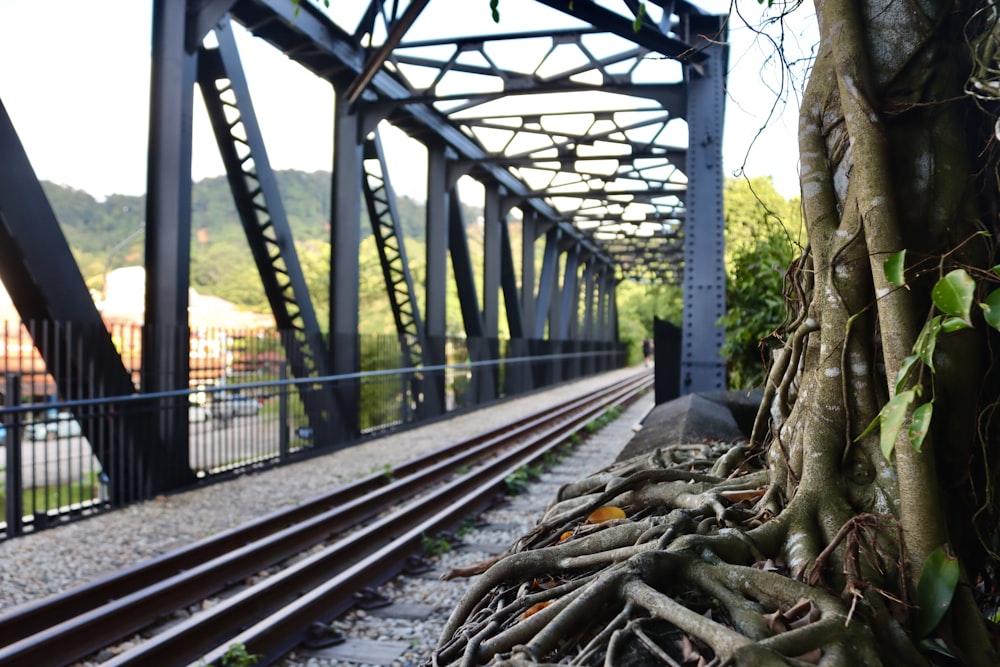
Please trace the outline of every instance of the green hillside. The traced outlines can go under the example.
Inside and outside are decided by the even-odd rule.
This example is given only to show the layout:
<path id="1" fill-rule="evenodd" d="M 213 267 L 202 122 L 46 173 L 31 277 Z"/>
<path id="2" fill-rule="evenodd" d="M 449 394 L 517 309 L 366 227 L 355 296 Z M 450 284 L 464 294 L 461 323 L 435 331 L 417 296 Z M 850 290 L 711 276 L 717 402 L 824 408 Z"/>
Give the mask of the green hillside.
<path id="1" fill-rule="evenodd" d="M 266 312 L 269 308 L 225 176 L 199 180 L 193 185 L 192 208 L 191 284 L 199 293 L 218 296 L 251 310 Z M 113 195 L 100 202 L 85 192 L 43 181 L 43 186 L 88 286 L 100 291 L 105 273 L 116 268 L 143 264 L 144 196 Z M 328 303 L 330 172 L 276 171 L 282 201 L 321 326 L 327 326 Z M 392 321 L 369 220 L 363 209 L 361 231 L 362 302 L 366 304 L 362 325 L 365 332 L 392 332 Z M 396 202 L 418 298 L 422 296 L 425 215 L 423 203 L 401 196 Z M 481 259 L 481 237 L 475 224 L 481 210 L 465 206 L 474 258 Z M 449 319 L 449 332 L 460 333 L 458 317 Z"/>

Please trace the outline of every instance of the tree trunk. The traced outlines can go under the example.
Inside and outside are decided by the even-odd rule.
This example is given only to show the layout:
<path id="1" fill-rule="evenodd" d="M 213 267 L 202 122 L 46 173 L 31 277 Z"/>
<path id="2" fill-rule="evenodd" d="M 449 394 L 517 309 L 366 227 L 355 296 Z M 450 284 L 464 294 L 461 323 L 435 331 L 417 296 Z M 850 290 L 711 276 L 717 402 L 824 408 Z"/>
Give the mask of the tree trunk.
<path id="1" fill-rule="evenodd" d="M 984 299 L 995 260 L 997 171 L 993 125 L 1000 89 L 996 59 L 999 9 L 986 2 L 977 8 L 940 0 L 816 0 L 822 40 L 800 110 L 801 187 L 809 247 L 788 273 L 799 312 L 767 380 L 767 395 L 748 447 L 734 450 L 671 446 L 646 459 L 631 461 L 567 488 L 536 529 L 475 581 L 447 627 L 436 657 L 440 664 L 482 664 L 494 658 L 511 666 L 575 660 L 574 664 L 681 664 L 699 657 L 749 665 L 784 664 L 791 658 L 831 665 L 932 664 L 932 644 L 953 654 L 964 665 L 1000 665 L 993 631 L 1000 531 L 993 484 L 997 477 L 994 406 L 1000 403 L 989 357 L 997 338 L 974 309 L 972 327 L 940 334 L 934 354 L 927 352 L 927 323 L 937 312 L 930 293 L 940 277 L 959 267 L 978 280 L 978 299 Z M 895 396 L 915 396 L 912 406 L 932 404 L 933 420 L 919 448 L 910 443 L 908 411 L 887 459 L 882 429 L 865 430 Z M 885 260 L 906 249 L 905 287 L 885 273 Z M 627 519 L 587 524 L 589 513 L 606 505 L 623 509 Z M 940 571 L 958 571 L 954 595 Z M 928 610 L 937 604 L 948 609 L 942 620 Z M 541 601 L 552 603 L 529 616 L 523 613 Z M 553 586 L 534 590 L 529 584 L 545 579 Z"/>

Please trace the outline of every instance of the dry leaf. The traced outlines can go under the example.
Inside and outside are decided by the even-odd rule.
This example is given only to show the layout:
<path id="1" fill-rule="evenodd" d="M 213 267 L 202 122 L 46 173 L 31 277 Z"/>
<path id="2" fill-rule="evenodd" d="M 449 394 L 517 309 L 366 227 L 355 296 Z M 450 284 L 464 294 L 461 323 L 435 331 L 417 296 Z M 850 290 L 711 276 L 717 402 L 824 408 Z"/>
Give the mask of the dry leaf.
<path id="1" fill-rule="evenodd" d="M 573 536 L 573 531 L 567 531 L 563 533 L 562 533 L 559 539 L 559 542 L 563 542 L 569 539 Z"/>
<path id="2" fill-rule="evenodd" d="M 606 506 L 595 511 L 587 518 L 587 523 L 596 524 L 601 523 L 615 519 L 622 519 L 626 518 L 626 514 L 621 508 L 613 506 Z"/>
<path id="3" fill-rule="evenodd" d="M 780 634 L 788 631 L 789 627 L 780 609 L 770 614 L 763 614 L 769 628 L 773 634 Z"/>
<path id="4" fill-rule="evenodd" d="M 523 620 L 537 613 L 546 607 L 552 604 L 552 601 L 544 601 L 535 604 L 520 615 L 520 620 Z"/>
<path id="5" fill-rule="evenodd" d="M 534 592 L 550 589 L 565 582 L 550 577 L 542 580 L 534 578 L 531 585 L 530 590 Z"/>

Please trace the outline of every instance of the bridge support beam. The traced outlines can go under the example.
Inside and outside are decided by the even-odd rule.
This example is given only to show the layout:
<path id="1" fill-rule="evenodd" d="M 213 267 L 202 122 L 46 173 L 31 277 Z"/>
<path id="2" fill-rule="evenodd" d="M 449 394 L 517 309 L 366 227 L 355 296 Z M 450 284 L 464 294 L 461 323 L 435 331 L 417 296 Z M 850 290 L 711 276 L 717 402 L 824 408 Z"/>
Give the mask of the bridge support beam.
<path id="1" fill-rule="evenodd" d="M 330 352 L 332 372 L 336 375 L 360 373 L 359 324 L 359 252 L 362 205 L 363 143 L 361 118 L 346 102 L 338 90 L 335 106 L 332 193 L 330 297 Z M 336 392 L 339 413 L 333 428 L 335 443 L 347 443 L 359 435 L 360 384 L 356 381 L 339 382 Z"/>
<path id="2" fill-rule="evenodd" d="M 194 89 L 197 71 L 197 56 L 186 48 L 187 4 L 164 0 L 156 0 L 153 4 L 152 51 L 145 249 L 145 308 L 142 353 L 142 392 L 151 393 L 188 388 L 190 336 L 188 322 L 188 296 L 190 268 L 192 121 Z M 157 440 L 162 444 L 158 453 L 160 470 L 150 484 L 160 487 L 153 493 L 183 486 L 194 481 L 188 462 L 189 435 L 187 397 L 160 399 L 165 402 L 154 414 Z"/>
<path id="3" fill-rule="evenodd" d="M 680 394 L 726 389 L 725 359 L 720 355 L 726 332 L 717 322 L 725 314 L 724 215 L 722 205 L 722 149 L 724 106 L 724 81 L 727 58 L 724 24 L 719 16 L 696 17 L 690 14 L 686 16 L 689 44 L 702 41 L 709 58 L 702 64 L 700 73 L 692 66 L 687 66 L 689 149 L 687 153 L 688 183 L 686 206 L 683 290 L 684 294 Z M 709 42 L 698 35 L 713 35 L 713 41 Z"/>

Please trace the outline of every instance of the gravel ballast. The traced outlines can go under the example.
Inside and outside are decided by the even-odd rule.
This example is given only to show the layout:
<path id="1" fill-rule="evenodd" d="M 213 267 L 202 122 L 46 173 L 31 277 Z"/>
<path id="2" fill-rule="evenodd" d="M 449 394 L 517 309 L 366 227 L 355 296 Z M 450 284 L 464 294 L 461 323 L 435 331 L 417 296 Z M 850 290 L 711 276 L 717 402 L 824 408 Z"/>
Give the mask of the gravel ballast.
<path id="1" fill-rule="evenodd" d="M 67 590 L 98 577 L 138 563 L 280 509 L 290 507 L 385 466 L 394 465 L 511 420 L 563 402 L 582 393 L 637 374 L 641 369 L 633 367 L 570 383 L 423 426 L 376 439 L 314 459 L 159 498 L 119 510 L 0 543 L 0 614 L 15 606 Z M 465 538 L 466 546 L 436 557 L 438 573 L 403 578 L 387 586 L 398 610 L 405 610 L 404 618 L 394 618 L 390 609 L 352 612 L 341 629 L 349 641 L 340 646 L 290 657 L 282 665 L 418 665 L 435 644 L 442 625 L 467 584 L 466 580 L 438 581 L 440 571 L 479 562 L 499 553 L 534 524 L 560 484 L 592 473 L 612 463 L 633 434 L 633 428 L 652 407 L 652 392 L 648 392 L 612 423 L 589 438 L 526 494 L 482 517 L 490 525 Z M 380 652 L 364 641 L 381 645 Z M 361 658 L 378 660 L 366 663 L 357 661 Z M 361 650 L 352 657 L 347 651 Z"/>

